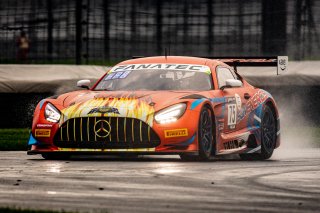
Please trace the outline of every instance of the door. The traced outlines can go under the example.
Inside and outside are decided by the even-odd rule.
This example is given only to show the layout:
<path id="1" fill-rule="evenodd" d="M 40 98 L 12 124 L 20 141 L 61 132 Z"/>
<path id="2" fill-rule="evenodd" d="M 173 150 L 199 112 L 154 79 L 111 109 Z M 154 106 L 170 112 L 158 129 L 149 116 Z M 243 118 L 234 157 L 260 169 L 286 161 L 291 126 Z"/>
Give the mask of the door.
<path id="1" fill-rule="evenodd" d="M 224 111 L 223 121 L 219 121 L 223 123 L 223 130 L 221 127 L 221 133 L 229 133 L 245 128 L 245 121 L 242 119 L 245 114 L 245 107 L 247 99 L 246 88 L 242 87 L 229 88 L 225 87 L 225 88 L 220 90 L 221 95 L 224 99 L 223 111 Z M 218 84 L 219 88 L 226 86 L 226 80 L 231 79 L 240 80 L 233 70 L 229 69 L 228 67 L 218 66 L 217 69 L 217 76 Z"/>

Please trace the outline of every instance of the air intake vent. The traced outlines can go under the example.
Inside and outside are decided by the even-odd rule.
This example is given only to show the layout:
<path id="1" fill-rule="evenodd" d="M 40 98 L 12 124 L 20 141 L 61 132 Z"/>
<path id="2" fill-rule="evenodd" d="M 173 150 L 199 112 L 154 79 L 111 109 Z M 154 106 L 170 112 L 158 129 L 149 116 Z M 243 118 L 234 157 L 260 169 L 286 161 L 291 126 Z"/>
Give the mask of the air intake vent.
<path id="1" fill-rule="evenodd" d="M 94 148 L 98 149 L 119 148 L 152 148 L 157 146 L 160 144 L 160 140 L 158 136 L 150 126 L 141 120 L 133 118 L 111 117 L 85 117 L 83 118 L 76 118 L 67 120 L 58 130 L 54 138 L 54 145 L 63 148 Z"/>

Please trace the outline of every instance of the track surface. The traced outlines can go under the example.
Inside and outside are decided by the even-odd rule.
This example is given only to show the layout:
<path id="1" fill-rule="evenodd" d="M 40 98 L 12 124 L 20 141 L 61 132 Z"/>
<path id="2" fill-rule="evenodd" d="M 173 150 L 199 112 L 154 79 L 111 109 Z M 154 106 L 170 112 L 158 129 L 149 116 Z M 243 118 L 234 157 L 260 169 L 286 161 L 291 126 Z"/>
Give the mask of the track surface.
<path id="1" fill-rule="evenodd" d="M 276 152 L 272 159 L 264 162 L 246 162 L 235 159 L 215 159 L 210 162 L 182 162 L 177 156 L 145 157 L 137 159 L 125 159 L 113 157 L 79 157 L 66 161 L 50 161 L 44 160 L 39 156 L 27 156 L 25 152 L 0 152 L 0 206 L 13 206 L 25 208 L 64 210 L 83 212 L 182 212 L 186 211 L 193 212 L 233 211 L 244 212 L 320 212 L 320 149 L 308 149 L 304 150 L 290 150 L 285 153 Z"/>

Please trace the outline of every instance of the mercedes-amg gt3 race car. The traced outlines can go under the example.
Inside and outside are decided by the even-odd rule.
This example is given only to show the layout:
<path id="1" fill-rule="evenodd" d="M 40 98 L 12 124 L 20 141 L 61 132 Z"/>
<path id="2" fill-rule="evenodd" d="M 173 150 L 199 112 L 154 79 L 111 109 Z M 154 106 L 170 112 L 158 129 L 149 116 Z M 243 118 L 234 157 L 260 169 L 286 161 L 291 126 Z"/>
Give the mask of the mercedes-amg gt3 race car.
<path id="1" fill-rule="evenodd" d="M 35 110 L 33 119 L 32 130 L 29 141 L 30 149 L 27 154 L 41 154 L 46 159 L 66 158 L 73 154 L 120 154 L 133 153 L 138 155 L 143 154 L 179 154 L 183 160 L 206 160 L 215 155 L 234 154 L 240 154 L 241 158 L 247 160 L 262 160 L 270 158 L 275 148 L 280 146 L 280 126 L 279 115 L 275 101 L 269 93 L 261 89 L 253 87 L 237 73 L 236 67 L 241 65 L 266 66 L 277 66 L 281 65 L 284 70 L 287 62 L 281 64 L 278 58 L 234 59 L 230 58 L 218 59 L 172 56 L 138 58 L 122 62 L 111 68 L 93 87 L 89 88 L 90 80 L 80 80 L 76 85 L 88 89 L 76 91 L 45 99 L 39 102 Z"/>

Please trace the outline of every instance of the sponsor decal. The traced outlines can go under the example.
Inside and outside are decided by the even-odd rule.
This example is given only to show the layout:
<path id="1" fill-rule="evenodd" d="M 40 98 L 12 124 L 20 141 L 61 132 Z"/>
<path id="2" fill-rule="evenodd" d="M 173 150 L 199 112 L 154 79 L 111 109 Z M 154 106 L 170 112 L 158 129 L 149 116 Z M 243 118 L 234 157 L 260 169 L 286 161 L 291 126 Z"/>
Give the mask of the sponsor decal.
<path id="1" fill-rule="evenodd" d="M 118 78 L 122 79 L 127 77 L 131 72 L 132 71 L 127 71 L 123 72 L 123 74 Z"/>
<path id="2" fill-rule="evenodd" d="M 246 142 L 242 139 L 237 139 L 229 141 L 228 141 L 223 144 L 225 150 L 226 149 L 236 149 L 242 147 L 245 143 Z"/>
<path id="3" fill-rule="evenodd" d="M 256 93 L 247 101 L 246 106 L 246 113 L 249 113 L 254 110 L 268 98 L 267 92 L 266 94 L 263 90 L 258 90 L 259 91 Z"/>
<path id="4" fill-rule="evenodd" d="M 128 65 L 121 65 L 113 67 L 111 71 L 110 70 L 110 74 L 116 72 L 122 72 L 120 73 L 118 78 L 125 78 L 129 73 L 125 72 L 127 71 L 136 70 L 146 70 L 144 69 L 153 70 L 166 70 L 164 69 L 171 70 L 176 70 L 191 71 L 195 71 L 204 72 L 208 74 L 212 73 L 211 72 L 210 68 L 207 66 L 191 64 L 130 64 Z M 104 79 L 107 80 L 113 79 L 113 77 L 110 77 L 106 76 L 108 77 Z"/>
<path id="5" fill-rule="evenodd" d="M 106 106 L 100 106 L 102 107 L 98 107 L 94 108 L 88 112 L 88 114 L 99 113 L 103 113 L 101 114 L 107 113 L 111 113 L 120 114 L 117 108 Z"/>
<path id="6" fill-rule="evenodd" d="M 106 80 L 110 80 L 114 77 L 115 73 L 111 73 L 107 75 L 105 79 Z"/>
<path id="7" fill-rule="evenodd" d="M 50 137 L 51 133 L 51 129 L 35 129 L 35 136 L 38 137 Z"/>
<path id="8" fill-rule="evenodd" d="M 165 144 L 164 146 L 179 147 L 183 146 L 187 146 L 191 145 L 194 141 L 196 137 L 196 133 L 194 133 L 194 135 L 190 138 L 182 142 L 175 144 Z"/>
<path id="9" fill-rule="evenodd" d="M 251 112 L 255 110 L 264 102 L 265 102 L 268 97 L 269 97 L 267 93 L 262 90 L 260 90 L 252 96 L 247 102 L 247 103 L 243 105 L 241 109 L 240 108 L 239 113 L 237 117 L 237 121 L 238 123 L 242 120 L 243 120 L 245 116 L 249 114 Z"/>
<path id="10" fill-rule="evenodd" d="M 242 103 L 240 96 L 236 93 L 235 96 L 236 103 L 238 111 L 241 109 Z"/>
<path id="11" fill-rule="evenodd" d="M 94 131 L 96 136 L 101 138 L 105 138 L 110 135 L 111 130 L 111 126 L 108 121 L 104 120 L 100 120 L 96 122 L 94 126 Z"/>
<path id="12" fill-rule="evenodd" d="M 184 128 L 182 129 L 165 130 L 164 132 L 165 134 L 165 138 L 179 137 L 188 136 L 188 129 L 186 128 Z"/>
<path id="13" fill-rule="evenodd" d="M 278 61 L 277 70 L 277 74 L 282 74 L 286 72 L 288 68 L 288 56 L 279 56 L 277 57 Z"/>
<path id="14" fill-rule="evenodd" d="M 118 72 L 116 73 L 115 73 L 112 79 L 119 79 L 119 77 L 124 73 L 122 72 Z"/>
<path id="15" fill-rule="evenodd" d="M 36 126 L 40 128 L 50 128 L 54 125 L 50 124 L 37 124 Z"/>
<path id="16" fill-rule="evenodd" d="M 228 117 L 227 124 L 230 129 L 234 129 L 237 122 L 237 109 L 236 104 L 228 104 L 227 108 L 228 110 Z"/>

